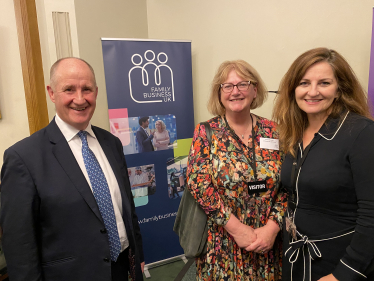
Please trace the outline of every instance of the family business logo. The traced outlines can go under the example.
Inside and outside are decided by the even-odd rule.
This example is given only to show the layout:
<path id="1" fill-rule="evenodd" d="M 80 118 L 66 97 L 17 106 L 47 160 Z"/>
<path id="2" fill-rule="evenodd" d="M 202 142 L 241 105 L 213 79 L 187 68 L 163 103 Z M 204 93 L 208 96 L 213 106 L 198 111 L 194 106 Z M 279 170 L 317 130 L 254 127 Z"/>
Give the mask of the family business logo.
<path id="1" fill-rule="evenodd" d="M 157 61 L 155 61 L 156 57 L 155 52 L 148 50 L 144 53 L 144 59 L 141 55 L 137 54 L 132 55 L 131 60 L 134 66 L 130 69 L 128 74 L 130 94 L 131 98 L 137 103 L 146 103 L 169 102 L 175 101 L 173 71 L 167 64 L 168 58 L 167 53 L 161 52 L 157 55 Z"/>

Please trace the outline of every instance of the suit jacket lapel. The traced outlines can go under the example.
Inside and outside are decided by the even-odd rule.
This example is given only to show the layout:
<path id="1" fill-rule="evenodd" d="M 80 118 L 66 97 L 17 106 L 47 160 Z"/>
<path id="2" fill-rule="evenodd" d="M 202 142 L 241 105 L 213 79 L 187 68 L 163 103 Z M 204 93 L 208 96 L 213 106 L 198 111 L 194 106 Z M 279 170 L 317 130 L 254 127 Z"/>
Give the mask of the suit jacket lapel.
<path id="1" fill-rule="evenodd" d="M 48 134 L 50 141 L 53 146 L 52 150 L 54 155 L 72 182 L 83 198 L 98 218 L 103 222 L 102 218 L 100 213 L 95 199 L 87 181 L 78 164 L 67 142 L 54 120 L 47 126 L 46 130 Z"/>

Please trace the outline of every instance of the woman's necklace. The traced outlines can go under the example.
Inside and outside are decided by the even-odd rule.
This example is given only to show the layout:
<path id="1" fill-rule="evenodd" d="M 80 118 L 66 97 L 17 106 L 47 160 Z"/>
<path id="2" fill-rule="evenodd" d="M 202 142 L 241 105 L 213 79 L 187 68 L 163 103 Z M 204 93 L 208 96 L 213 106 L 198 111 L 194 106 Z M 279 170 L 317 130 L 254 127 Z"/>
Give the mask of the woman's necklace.
<path id="1" fill-rule="evenodd" d="M 244 141 L 245 135 L 247 133 L 247 129 L 243 134 L 241 134 L 241 137 Z M 250 114 L 251 118 L 251 121 L 252 119 L 250 126 L 247 127 L 248 130 L 249 127 L 252 127 L 253 119 L 251 115 Z M 247 136 L 249 137 L 252 135 Z"/>
<path id="2" fill-rule="evenodd" d="M 245 137 L 245 136 L 249 127 L 252 127 L 253 126 L 252 122 L 253 124 L 253 120 L 252 115 L 250 115 L 251 119 L 251 123 L 250 124 L 244 132 L 243 134 L 240 134 L 241 137 L 244 141 Z M 249 137 L 252 135 L 250 134 L 248 137 Z M 235 133 L 235 130 L 234 131 Z"/>
<path id="3" fill-rule="evenodd" d="M 248 128 L 252 128 L 252 122 L 251 120 L 250 126 L 249 124 L 246 130 L 245 130 L 243 134 L 241 134 L 241 137 L 244 141 L 245 137 L 245 136 L 247 133 Z M 252 135 L 250 134 L 247 136 L 249 137 Z M 252 121 L 252 116 L 250 114 L 251 118 L 251 119 Z"/>

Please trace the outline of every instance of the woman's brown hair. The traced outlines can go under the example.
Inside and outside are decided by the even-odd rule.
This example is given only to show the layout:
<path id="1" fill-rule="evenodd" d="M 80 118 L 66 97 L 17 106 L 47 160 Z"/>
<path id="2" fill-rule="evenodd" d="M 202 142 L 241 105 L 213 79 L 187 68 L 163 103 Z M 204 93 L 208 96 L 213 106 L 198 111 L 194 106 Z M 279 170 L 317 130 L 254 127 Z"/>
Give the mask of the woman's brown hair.
<path id="1" fill-rule="evenodd" d="M 278 124 L 278 128 L 280 135 L 280 142 L 285 153 L 290 153 L 295 156 L 295 147 L 302 138 L 304 130 L 308 127 L 308 121 L 306 113 L 298 107 L 295 97 L 295 90 L 304 76 L 307 70 L 313 65 L 320 62 L 327 62 L 331 67 L 337 81 L 338 87 L 337 92 L 338 96 L 334 101 L 330 107 L 330 117 L 338 117 L 343 111 L 347 110 L 372 119 L 368 105 L 366 93 L 359 82 L 354 72 L 345 59 L 336 51 L 325 48 L 316 48 L 308 51 L 299 56 L 293 63 L 282 79 L 275 102 L 273 113 L 273 118 Z"/>

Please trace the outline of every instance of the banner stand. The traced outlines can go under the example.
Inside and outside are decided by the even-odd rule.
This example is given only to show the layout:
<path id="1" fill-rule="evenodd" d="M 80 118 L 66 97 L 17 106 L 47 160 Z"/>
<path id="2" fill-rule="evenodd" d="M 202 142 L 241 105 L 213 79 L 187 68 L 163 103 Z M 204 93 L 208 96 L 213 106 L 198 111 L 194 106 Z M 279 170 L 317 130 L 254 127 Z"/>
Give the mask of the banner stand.
<path id="1" fill-rule="evenodd" d="M 149 272 L 149 268 L 150 269 L 160 266 L 170 263 L 174 262 L 180 259 L 184 261 L 185 265 L 188 261 L 186 257 L 185 256 L 185 255 L 181 255 L 177 256 L 162 260 L 153 263 L 147 264 L 145 265 L 144 270 L 144 274 L 146 278 L 150 278 L 151 276 Z"/>

